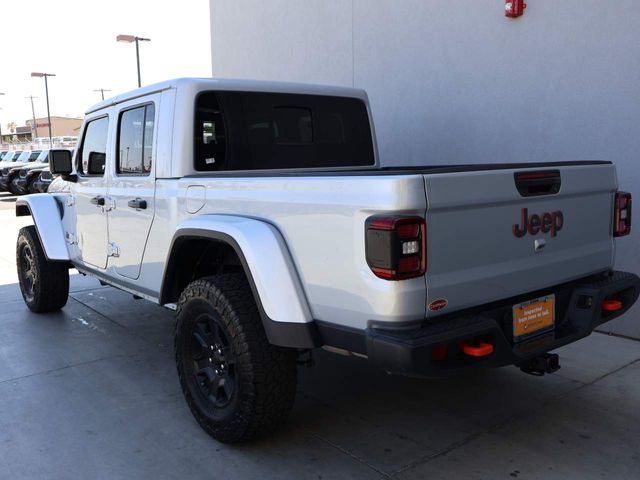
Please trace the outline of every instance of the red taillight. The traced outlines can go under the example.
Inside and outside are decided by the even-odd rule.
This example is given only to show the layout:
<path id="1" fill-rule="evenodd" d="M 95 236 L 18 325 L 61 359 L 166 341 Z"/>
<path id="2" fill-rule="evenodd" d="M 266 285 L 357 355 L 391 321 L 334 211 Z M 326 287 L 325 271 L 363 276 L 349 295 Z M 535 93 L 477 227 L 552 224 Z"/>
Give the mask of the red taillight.
<path id="1" fill-rule="evenodd" d="M 628 235 L 631 230 L 631 215 L 632 197 L 630 193 L 624 192 L 617 192 L 615 196 L 614 207 L 614 216 L 613 231 L 614 237 L 618 237 Z"/>
<path id="2" fill-rule="evenodd" d="M 423 276 L 426 270 L 426 224 L 424 219 L 419 217 L 381 216 L 369 217 L 366 223 L 366 259 L 369 266 L 376 276 L 389 280 L 400 280 Z"/>

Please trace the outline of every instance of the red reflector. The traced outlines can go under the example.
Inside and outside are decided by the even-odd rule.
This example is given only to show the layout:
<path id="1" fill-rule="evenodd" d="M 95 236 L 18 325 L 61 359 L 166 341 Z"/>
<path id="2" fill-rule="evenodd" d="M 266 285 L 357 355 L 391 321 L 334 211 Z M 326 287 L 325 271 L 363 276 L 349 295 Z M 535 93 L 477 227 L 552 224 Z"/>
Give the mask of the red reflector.
<path id="1" fill-rule="evenodd" d="M 482 342 L 477 345 L 472 345 L 466 342 L 462 342 L 460 346 L 464 354 L 475 357 L 484 357 L 492 354 L 494 349 L 493 345 L 485 342 Z"/>
<path id="2" fill-rule="evenodd" d="M 613 299 L 608 299 L 610 300 L 605 300 L 603 301 L 601 306 L 603 311 L 612 312 L 617 311 L 622 309 L 623 305 L 621 301 Z"/>

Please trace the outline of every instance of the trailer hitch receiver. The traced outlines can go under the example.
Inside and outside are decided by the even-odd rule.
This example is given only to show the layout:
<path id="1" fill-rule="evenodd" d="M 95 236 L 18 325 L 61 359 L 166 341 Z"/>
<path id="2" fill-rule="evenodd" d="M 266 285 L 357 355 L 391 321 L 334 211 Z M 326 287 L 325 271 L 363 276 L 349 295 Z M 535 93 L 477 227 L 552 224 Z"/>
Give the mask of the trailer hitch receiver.
<path id="1" fill-rule="evenodd" d="M 554 373 L 560 369 L 559 356 L 556 354 L 547 353 L 543 355 L 532 359 L 519 366 L 523 372 L 537 376 L 542 376 L 546 373 Z"/>

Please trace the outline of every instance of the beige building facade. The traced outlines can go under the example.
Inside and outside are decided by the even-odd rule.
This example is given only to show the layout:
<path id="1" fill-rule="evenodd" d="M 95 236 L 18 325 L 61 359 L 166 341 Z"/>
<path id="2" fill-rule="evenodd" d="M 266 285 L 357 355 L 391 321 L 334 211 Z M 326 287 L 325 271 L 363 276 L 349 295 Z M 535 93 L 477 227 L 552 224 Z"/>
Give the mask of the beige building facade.
<path id="1" fill-rule="evenodd" d="M 51 116 L 51 137 L 68 136 L 78 136 L 83 120 L 82 118 Z M 32 125 L 34 120 L 27 120 L 26 125 L 32 129 L 32 138 L 43 137 L 49 137 L 48 121 L 47 117 L 35 118 L 35 129 Z"/>

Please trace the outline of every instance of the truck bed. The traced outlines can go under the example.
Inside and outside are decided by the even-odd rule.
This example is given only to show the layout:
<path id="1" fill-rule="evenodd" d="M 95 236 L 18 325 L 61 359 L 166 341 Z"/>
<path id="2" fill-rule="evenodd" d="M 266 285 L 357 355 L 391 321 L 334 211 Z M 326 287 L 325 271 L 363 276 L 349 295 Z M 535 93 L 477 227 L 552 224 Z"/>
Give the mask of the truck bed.
<path id="1" fill-rule="evenodd" d="M 276 227 L 287 245 L 301 281 L 314 319 L 364 330 L 370 322 L 402 323 L 441 315 L 537 290 L 610 269 L 613 265 L 612 204 L 616 185 L 615 170 L 609 161 L 576 161 L 548 163 L 434 166 L 318 171 L 211 172 L 174 179 L 158 179 L 156 183 L 156 201 L 163 211 L 175 211 L 179 221 L 188 218 L 187 207 L 199 215 L 222 214 L 245 216 L 262 220 Z M 413 215 L 427 218 L 427 271 L 424 277 L 392 282 L 376 278 L 367 264 L 364 246 L 364 222 L 373 215 Z M 558 193 L 524 197 L 517 190 L 514 177 L 517 172 L 557 171 L 561 184 Z M 545 213 L 562 212 L 565 219 L 560 231 L 515 237 L 513 227 L 520 223 L 523 210 L 542 219 Z M 142 274 L 151 285 L 159 280 L 167 246 L 156 240 L 157 245 L 149 245 Z M 156 218 L 149 238 L 170 240 L 174 226 L 163 218 Z M 428 304 L 446 299 L 447 308 L 431 311 Z M 544 251 L 535 251 L 535 240 L 545 241 Z M 195 187 L 199 193 L 197 199 L 189 198 Z M 203 207 L 194 210 L 193 201 L 201 202 Z"/>

